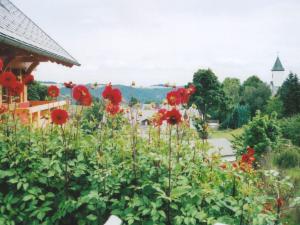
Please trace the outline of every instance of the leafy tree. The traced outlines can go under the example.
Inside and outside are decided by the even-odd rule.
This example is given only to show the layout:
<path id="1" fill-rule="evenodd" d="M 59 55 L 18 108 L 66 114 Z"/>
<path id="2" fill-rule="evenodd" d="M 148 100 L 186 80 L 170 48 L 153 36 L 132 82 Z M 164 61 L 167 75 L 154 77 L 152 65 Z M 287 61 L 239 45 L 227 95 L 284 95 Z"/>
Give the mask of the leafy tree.
<path id="1" fill-rule="evenodd" d="M 247 124 L 251 117 L 250 111 L 248 105 L 238 105 L 234 107 L 232 111 L 224 121 L 222 122 L 221 127 L 222 128 L 230 128 L 234 129 L 239 128 L 246 124 Z"/>
<path id="2" fill-rule="evenodd" d="M 233 146 L 239 154 L 244 153 L 247 146 L 254 148 L 256 152 L 256 157 L 259 157 L 269 149 L 273 149 L 277 144 L 281 133 L 276 116 L 276 113 L 270 116 L 266 115 L 263 115 L 258 111 L 256 115 L 253 119 L 249 124 L 245 126 L 244 132 L 240 135 L 235 137 L 235 139 L 233 142 Z"/>
<path id="3" fill-rule="evenodd" d="M 292 73 L 291 72 L 286 80 L 285 80 L 278 93 L 280 98 L 283 103 L 284 111 L 285 116 L 290 116 L 295 114 L 300 113 L 300 83 L 297 75 Z"/>
<path id="4" fill-rule="evenodd" d="M 224 91 L 223 93 L 222 87 L 217 77 L 213 72 L 212 70 L 208 69 L 199 69 L 194 75 L 193 80 L 193 84 L 194 84 L 196 88 L 196 92 L 192 95 L 190 99 L 189 104 L 194 104 L 197 106 L 198 110 L 200 110 L 203 115 L 205 121 L 207 118 L 207 114 L 219 110 L 222 102 L 224 102 L 225 96 Z"/>
<path id="5" fill-rule="evenodd" d="M 239 104 L 240 100 L 240 91 L 241 87 L 240 80 L 236 78 L 225 78 L 222 85 L 223 85 L 223 89 L 225 94 L 229 101 L 228 101 L 231 107 L 233 107 Z"/>
<path id="6" fill-rule="evenodd" d="M 251 76 L 243 83 L 242 88 L 242 94 L 241 103 L 247 105 L 249 105 L 252 117 L 253 116 L 254 116 L 257 110 L 259 110 L 264 111 L 267 104 L 267 102 L 271 96 L 271 90 L 269 86 L 261 81 L 258 77 L 254 76 Z"/>
<path id="7" fill-rule="evenodd" d="M 272 98 L 268 100 L 266 108 L 266 113 L 270 115 L 274 112 L 276 112 L 278 118 L 282 118 L 283 114 L 283 103 L 279 97 L 272 97 Z"/>
<path id="8" fill-rule="evenodd" d="M 139 100 L 137 98 L 133 97 L 131 97 L 129 102 L 129 106 L 131 107 L 139 103 Z"/>
<path id="9" fill-rule="evenodd" d="M 32 84 L 28 85 L 28 100 L 32 100 L 41 101 L 46 99 L 47 95 L 47 86 L 43 85 L 39 82 L 38 81 L 34 81 Z"/>

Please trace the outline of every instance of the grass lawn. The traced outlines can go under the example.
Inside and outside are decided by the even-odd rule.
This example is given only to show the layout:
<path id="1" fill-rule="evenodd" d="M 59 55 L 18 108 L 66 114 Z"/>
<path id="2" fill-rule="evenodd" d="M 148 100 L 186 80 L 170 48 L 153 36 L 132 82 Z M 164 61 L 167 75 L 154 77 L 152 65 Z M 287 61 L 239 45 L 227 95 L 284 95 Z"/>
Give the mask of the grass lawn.
<path id="1" fill-rule="evenodd" d="M 233 135 L 237 135 L 242 133 L 243 132 L 243 128 L 237 128 L 239 129 L 234 129 L 233 131 L 233 129 L 217 130 L 211 130 L 210 133 L 210 137 L 213 138 L 225 138 L 229 140 L 232 140 L 233 139 Z"/>

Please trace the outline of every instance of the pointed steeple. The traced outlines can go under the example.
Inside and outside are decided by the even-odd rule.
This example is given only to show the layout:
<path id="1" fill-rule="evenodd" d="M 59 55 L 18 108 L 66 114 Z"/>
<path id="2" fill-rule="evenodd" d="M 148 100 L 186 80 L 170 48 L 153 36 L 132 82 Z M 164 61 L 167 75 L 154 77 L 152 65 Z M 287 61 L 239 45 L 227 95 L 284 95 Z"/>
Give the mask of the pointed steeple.
<path id="1" fill-rule="evenodd" d="M 275 63 L 271 71 L 285 71 L 285 69 L 284 69 L 280 60 L 278 56 L 277 57 Z"/>

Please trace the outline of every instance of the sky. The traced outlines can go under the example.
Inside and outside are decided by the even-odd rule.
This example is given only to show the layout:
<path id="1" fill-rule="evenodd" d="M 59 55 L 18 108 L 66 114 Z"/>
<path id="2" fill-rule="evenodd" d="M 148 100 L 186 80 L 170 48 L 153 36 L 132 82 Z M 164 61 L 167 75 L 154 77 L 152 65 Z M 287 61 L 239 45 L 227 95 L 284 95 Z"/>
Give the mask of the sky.
<path id="1" fill-rule="evenodd" d="M 120 84 L 129 84 L 134 80 L 138 86 L 145 86 L 169 82 L 181 85 L 191 81 L 195 72 L 199 69 L 211 68 L 221 81 L 226 77 L 237 77 L 242 81 L 254 74 L 269 83 L 271 79 L 271 69 L 278 53 L 287 73 L 291 71 L 300 74 L 300 0 L 294 0 L 157 0 L 25 0 L 10 0 L 81 63 L 80 67 L 69 68 L 53 63 L 42 63 L 35 72 L 36 80 L 64 82 L 69 80 L 78 83 L 94 82 Z"/>

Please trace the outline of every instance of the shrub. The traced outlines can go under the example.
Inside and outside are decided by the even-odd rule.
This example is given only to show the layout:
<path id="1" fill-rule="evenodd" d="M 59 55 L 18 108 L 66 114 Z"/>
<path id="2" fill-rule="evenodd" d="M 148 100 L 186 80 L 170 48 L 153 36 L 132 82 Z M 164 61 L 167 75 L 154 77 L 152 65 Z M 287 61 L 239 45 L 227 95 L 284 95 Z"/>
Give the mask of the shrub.
<path id="1" fill-rule="evenodd" d="M 293 117 L 287 118 L 280 120 L 280 124 L 279 122 L 281 128 L 283 137 L 291 140 L 294 145 L 300 146 L 300 114 L 294 116 Z"/>
<path id="2" fill-rule="evenodd" d="M 300 156 L 299 149 L 295 149 L 295 148 L 293 149 L 289 149 L 279 153 L 279 154 L 275 156 L 275 164 L 281 168 L 285 168 L 283 169 L 290 168 L 299 167 L 300 160 Z"/>
<path id="3" fill-rule="evenodd" d="M 263 115 L 259 111 L 249 124 L 245 126 L 244 131 L 241 135 L 236 136 L 233 142 L 233 146 L 235 150 L 236 149 L 238 154 L 244 153 L 247 146 L 253 147 L 256 151 L 256 157 L 259 157 L 269 149 L 274 148 L 277 144 L 279 140 L 280 134 L 280 129 L 275 114 L 270 115 L 272 116 Z"/>

